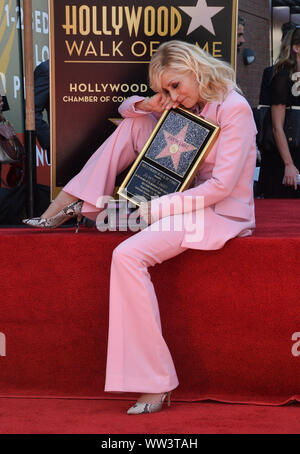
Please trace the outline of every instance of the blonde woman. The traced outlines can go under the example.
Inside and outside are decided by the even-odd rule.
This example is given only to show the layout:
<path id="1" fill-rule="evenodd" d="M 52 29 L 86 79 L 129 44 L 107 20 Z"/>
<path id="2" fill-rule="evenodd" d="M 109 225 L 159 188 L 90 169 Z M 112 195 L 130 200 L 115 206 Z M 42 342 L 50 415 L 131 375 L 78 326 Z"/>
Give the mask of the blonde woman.
<path id="1" fill-rule="evenodd" d="M 286 114 L 286 108 L 290 106 L 295 106 L 300 108 L 299 73 L 300 75 L 300 28 L 296 26 L 288 31 L 282 41 L 280 53 L 274 68 L 274 75 L 271 82 L 270 89 L 271 118 L 268 118 L 272 123 L 274 137 L 277 148 L 273 149 L 266 148 L 262 150 L 261 178 L 262 190 L 263 196 L 267 198 L 296 198 L 300 197 L 300 191 L 297 187 L 297 182 L 300 166 L 300 149 L 288 143 L 284 130 L 284 126 Z M 299 121 L 295 127 L 299 129 L 300 125 L 300 111 L 298 111 Z"/>
<path id="2" fill-rule="evenodd" d="M 232 68 L 219 60 L 215 59 L 196 46 L 181 41 L 171 41 L 161 45 L 150 62 L 149 74 L 151 86 L 156 94 L 150 98 L 134 97 L 127 99 L 118 110 L 124 118 L 123 122 L 90 159 L 80 173 L 67 184 L 53 203 L 40 218 L 24 221 L 30 225 L 41 227 L 53 227 L 82 212 L 90 217 L 99 211 L 96 207 L 97 198 L 104 194 L 112 194 L 116 175 L 128 166 L 134 160 L 149 136 L 160 114 L 166 109 L 180 105 L 218 124 L 221 129 L 220 135 L 195 179 L 194 187 L 176 195 L 182 199 L 187 195 L 195 201 L 200 197 L 204 197 L 204 207 L 200 208 L 196 204 L 180 204 L 172 215 L 162 216 L 172 194 L 141 205 L 140 214 L 145 218 L 150 215 L 151 225 L 122 242 L 113 252 L 111 268 L 109 334 L 105 391 L 141 392 L 137 402 L 128 410 L 128 414 L 150 413 L 161 410 L 164 401 L 179 384 L 171 354 L 163 338 L 156 294 L 147 268 L 177 255 L 189 248 L 204 250 L 220 249 L 230 238 L 250 235 L 255 226 L 252 184 L 256 159 L 256 149 L 255 142 L 256 130 L 250 106 L 237 89 Z M 204 234 L 190 236 L 192 219 L 197 219 L 197 210 L 204 214 Z M 181 229 L 173 228 L 180 220 Z M 166 229 L 169 220 L 173 221 L 170 228 Z"/>

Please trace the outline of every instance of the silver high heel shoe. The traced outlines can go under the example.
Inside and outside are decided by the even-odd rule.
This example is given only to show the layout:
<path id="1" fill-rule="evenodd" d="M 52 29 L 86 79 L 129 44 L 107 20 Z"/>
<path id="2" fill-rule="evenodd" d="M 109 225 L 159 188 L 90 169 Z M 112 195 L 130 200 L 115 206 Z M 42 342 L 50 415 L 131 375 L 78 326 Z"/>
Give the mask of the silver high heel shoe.
<path id="1" fill-rule="evenodd" d="M 155 403 L 137 402 L 131 407 L 129 409 L 126 413 L 131 415 L 134 414 L 144 414 L 158 412 L 161 410 L 166 397 L 168 397 L 168 408 L 171 404 L 171 395 L 172 391 L 163 394 L 161 398 L 160 402 Z"/>
<path id="2" fill-rule="evenodd" d="M 61 225 L 71 218 L 77 217 L 76 234 L 79 230 L 79 225 L 82 218 L 81 209 L 82 209 L 83 201 L 80 200 L 73 202 L 64 208 L 55 215 L 47 219 L 46 218 L 38 217 L 26 219 L 25 218 L 22 222 L 27 225 L 34 227 L 39 228 L 53 229 Z"/>

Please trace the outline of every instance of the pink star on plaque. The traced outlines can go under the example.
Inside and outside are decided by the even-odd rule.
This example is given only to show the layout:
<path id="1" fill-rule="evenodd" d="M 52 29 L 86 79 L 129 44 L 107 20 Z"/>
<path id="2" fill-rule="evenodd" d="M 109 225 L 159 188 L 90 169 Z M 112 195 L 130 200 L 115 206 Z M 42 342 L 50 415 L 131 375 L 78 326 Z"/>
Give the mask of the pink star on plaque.
<path id="1" fill-rule="evenodd" d="M 178 134 L 174 136 L 174 135 L 164 130 L 163 131 L 167 145 L 155 158 L 171 157 L 172 159 L 175 170 L 177 171 L 180 159 L 182 153 L 191 151 L 197 149 L 192 145 L 185 141 L 186 131 L 187 133 L 188 123 L 185 127 L 180 130 Z"/>

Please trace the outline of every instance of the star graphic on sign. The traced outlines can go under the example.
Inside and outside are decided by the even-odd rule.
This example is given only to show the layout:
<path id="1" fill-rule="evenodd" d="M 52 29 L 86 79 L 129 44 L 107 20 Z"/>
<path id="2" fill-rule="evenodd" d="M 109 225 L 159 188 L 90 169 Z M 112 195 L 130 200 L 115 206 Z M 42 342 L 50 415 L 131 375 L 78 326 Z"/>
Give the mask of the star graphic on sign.
<path id="1" fill-rule="evenodd" d="M 190 16 L 192 20 L 191 20 L 187 34 L 188 35 L 201 26 L 202 26 L 215 36 L 215 31 L 212 22 L 211 18 L 221 11 L 225 7 L 211 7 L 207 6 L 206 0 L 198 0 L 196 6 L 185 6 L 183 7 L 179 6 L 180 9 Z"/>
<path id="2" fill-rule="evenodd" d="M 167 157 L 171 157 L 172 159 L 175 170 L 177 171 L 180 159 L 182 153 L 191 151 L 196 149 L 194 146 L 185 141 L 186 131 L 187 133 L 188 123 L 179 132 L 176 136 L 164 130 L 163 132 L 167 145 L 156 157 L 157 159 Z"/>

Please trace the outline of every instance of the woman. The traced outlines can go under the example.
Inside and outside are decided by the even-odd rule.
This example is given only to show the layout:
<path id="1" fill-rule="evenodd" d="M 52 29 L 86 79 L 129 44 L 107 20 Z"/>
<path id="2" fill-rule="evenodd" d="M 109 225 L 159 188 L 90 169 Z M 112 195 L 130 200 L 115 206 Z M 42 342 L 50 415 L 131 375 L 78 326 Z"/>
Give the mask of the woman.
<path id="1" fill-rule="evenodd" d="M 271 120 L 267 116 L 266 120 L 272 122 L 273 134 L 278 149 L 272 149 L 266 148 L 262 150 L 261 177 L 262 195 L 267 198 L 296 198 L 300 197 L 300 191 L 297 187 L 297 182 L 300 166 L 300 150 L 289 144 L 284 131 L 284 126 L 286 114 L 286 108 L 292 106 L 300 108 L 300 93 L 297 87 L 300 84 L 291 78 L 294 72 L 300 72 L 300 29 L 294 26 L 285 36 L 282 42 L 279 56 L 274 68 L 274 75 L 271 82 L 270 88 Z M 300 126 L 300 112 L 298 112 L 299 116 L 299 124 L 298 129 Z"/>
<path id="2" fill-rule="evenodd" d="M 110 299 L 110 318 L 105 391 L 142 392 L 136 404 L 128 410 L 129 414 L 149 413 L 160 410 L 165 399 L 179 384 L 170 352 L 162 336 L 157 298 L 148 271 L 149 267 L 182 253 L 188 248 L 209 250 L 221 248 L 230 238 L 249 235 L 255 226 L 252 184 L 256 159 L 255 135 L 256 131 L 251 109 L 246 100 L 239 94 L 234 79 L 234 72 L 230 66 L 212 57 L 196 46 L 181 41 L 171 41 L 161 45 L 151 60 L 149 69 L 150 83 L 156 94 L 150 98 L 132 97 L 124 102 L 119 109 L 124 121 L 90 159 L 80 173 L 68 183 L 58 197 L 41 218 L 25 221 L 29 225 L 50 226 L 65 219 L 68 213 L 73 216 L 80 212 L 80 200 L 84 201 L 82 211 L 90 216 L 98 211 L 96 205 L 98 197 L 104 194 L 112 194 L 116 175 L 131 163 L 142 148 L 157 121 L 156 117 L 166 109 L 180 105 L 195 112 L 220 125 L 221 133 L 196 178 L 194 187 L 176 195 L 181 198 L 186 195 L 195 200 L 199 197 L 204 197 L 204 208 L 195 208 L 196 204 L 182 204 L 172 216 L 161 217 L 172 194 L 141 205 L 139 214 L 146 219 L 149 213 L 152 225 L 124 241 L 114 250 L 111 268 Z M 191 212 L 194 217 L 202 210 L 204 217 L 204 233 L 189 236 L 191 224 Z M 175 222 L 183 220 L 181 230 L 165 228 L 170 218 Z M 64 206 L 69 207 L 57 214 Z"/>

